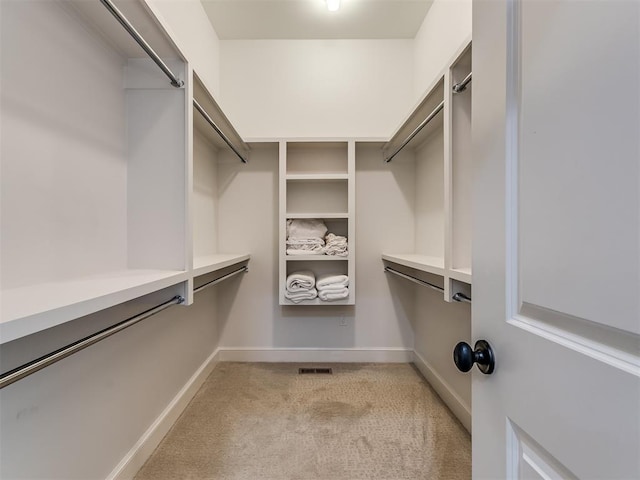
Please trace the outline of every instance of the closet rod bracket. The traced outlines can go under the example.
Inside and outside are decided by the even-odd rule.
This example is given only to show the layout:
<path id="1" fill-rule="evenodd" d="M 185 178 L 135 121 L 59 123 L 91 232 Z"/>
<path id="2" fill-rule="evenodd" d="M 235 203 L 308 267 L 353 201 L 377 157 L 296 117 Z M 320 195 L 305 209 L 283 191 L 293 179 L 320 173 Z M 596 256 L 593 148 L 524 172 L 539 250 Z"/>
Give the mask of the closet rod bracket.
<path id="1" fill-rule="evenodd" d="M 471 303 L 472 302 L 471 298 L 464 294 L 460 292 L 453 294 L 452 298 L 454 301 L 459 302 Z"/>
<path id="2" fill-rule="evenodd" d="M 466 90 L 468 84 L 471 82 L 472 78 L 472 72 L 470 72 L 461 82 L 454 85 L 453 85 L 452 89 L 454 93 L 460 93 Z"/>

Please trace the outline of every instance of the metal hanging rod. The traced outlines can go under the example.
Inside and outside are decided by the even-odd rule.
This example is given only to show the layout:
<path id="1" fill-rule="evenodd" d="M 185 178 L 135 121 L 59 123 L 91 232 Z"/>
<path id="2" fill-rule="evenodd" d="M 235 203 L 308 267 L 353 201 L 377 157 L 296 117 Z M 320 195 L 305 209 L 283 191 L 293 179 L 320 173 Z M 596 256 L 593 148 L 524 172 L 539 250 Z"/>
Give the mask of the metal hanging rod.
<path id="1" fill-rule="evenodd" d="M 465 78 L 462 82 L 458 83 L 453 86 L 453 92 L 456 93 L 460 93 L 466 90 L 467 85 L 471 82 L 472 78 L 472 72 L 470 72 Z"/>
<path id="2" fill-rule="evenodd" d="M 206 288 L 213 286 L 234 276 L 240 273 L 244 273 L 248 272 L 248 267 L 244 266 L 239 269 L 222 276 L 216 279 L 206 283 L 194 289 L 192 292 L 197 293 Z"/>
<path id="3" fill-rule="evenodd" d="M 5 387 L 40 370 L 61 360 L 100 341 L 170 307 L 184 302 L 184 298 L 178 295 L 170 300 L 159 305 L 140 314 L 125 320 L 70 344 L 55 351 L 45 355 L 33 361 L 0 375 L 0 389 Z"/>
<path id="4" fill-rule="evenodd" d="M 391 273 L 423 286 L 427 287 L 440 292 L 444 292 L 443 288 L 432 284 L 423 280 L 417 278 L 403 273 L 389 267 L 384 268 L 385 273 Z"/>
<path id="5" fill-rule="evenodd" d="M 145 40 L 142 36 L 114 4 L 111 0 L 100 0 L 101 2 L 148 55 L 152 59 L 171 81 L 171 85 L 177 88 L 183 87 L 184 82 L 177 77 L 153 49 Z"/>
<path id="6" fill-rule="evenodd" d="M 194 106 L 203 117 L 218 134 L 223 140 L 233 151 L 240 159 L 243 163 L 247 164 L 247 160 L 232 143 L 228 138 L 216 124 L 211 118 L 200 104 L 194 99 L 193 104 Z"/>
<path id="7" fill-rule="evenodd" d="M 458 302 L 472 303 L 472 302 L 471 298 L 464 294 L 460 292 L 458 292 L 452 296 L 452 299 Z"/>
<path id="8" fill-rule="evenodd" d="M 384 158 L 385 163 L 389 163 L 415 136 L 444 108 L 444 99 L 412 132 L 396 150 L 390 155 Z"/>

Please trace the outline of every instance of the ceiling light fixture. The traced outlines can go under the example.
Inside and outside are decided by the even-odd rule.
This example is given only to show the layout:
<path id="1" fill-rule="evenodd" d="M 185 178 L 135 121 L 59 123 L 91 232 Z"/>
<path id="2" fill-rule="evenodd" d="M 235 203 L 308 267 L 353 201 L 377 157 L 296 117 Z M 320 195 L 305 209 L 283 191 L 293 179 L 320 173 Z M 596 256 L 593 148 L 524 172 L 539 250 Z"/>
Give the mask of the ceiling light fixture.
<path id="1" fill-rule="evenodd" d="M 340 7 L 340 0 L 326 0 L 327 7 L 329 11 L 337 11 Z"/>

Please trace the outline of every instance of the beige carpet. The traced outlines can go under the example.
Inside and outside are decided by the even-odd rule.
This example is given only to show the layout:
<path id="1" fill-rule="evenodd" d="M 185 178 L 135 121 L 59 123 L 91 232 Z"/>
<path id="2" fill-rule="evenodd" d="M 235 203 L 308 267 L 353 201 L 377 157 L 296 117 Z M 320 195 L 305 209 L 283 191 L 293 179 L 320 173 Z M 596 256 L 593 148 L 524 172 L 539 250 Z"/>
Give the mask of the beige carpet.
<path id="1" fill-rule="evenodd" d="M 470 436 L 411 364 L 330 364 L 334 375 L 298 375 L 297 368 L 307 364 L 220 363 L 154 453 L 136 476 L 136 480 L 191 479 L 277 480 L 310 479 L 342 480 L 353 479 L 471 479 L 471 453 Z"/>

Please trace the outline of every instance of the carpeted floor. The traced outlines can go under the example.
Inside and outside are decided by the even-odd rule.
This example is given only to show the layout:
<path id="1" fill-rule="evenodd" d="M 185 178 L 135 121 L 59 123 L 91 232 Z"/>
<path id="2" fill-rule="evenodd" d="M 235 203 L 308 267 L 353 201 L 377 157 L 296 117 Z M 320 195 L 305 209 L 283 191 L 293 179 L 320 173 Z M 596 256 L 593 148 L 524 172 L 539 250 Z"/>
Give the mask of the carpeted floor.
<path id="1" fill-rule="evenodd" d="M 471 451 L 470 436 L 411 364 L 327 364 L 334 369 L 332 375 L 298 375 L 300 364 L 246 363 L 219 363 L 172 429 L 137 475 L 135 480 L 191 479 L 268 480 L 435 479 L 471 479 Z"/>

